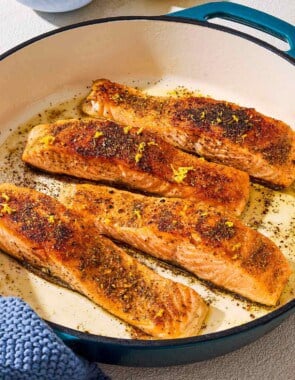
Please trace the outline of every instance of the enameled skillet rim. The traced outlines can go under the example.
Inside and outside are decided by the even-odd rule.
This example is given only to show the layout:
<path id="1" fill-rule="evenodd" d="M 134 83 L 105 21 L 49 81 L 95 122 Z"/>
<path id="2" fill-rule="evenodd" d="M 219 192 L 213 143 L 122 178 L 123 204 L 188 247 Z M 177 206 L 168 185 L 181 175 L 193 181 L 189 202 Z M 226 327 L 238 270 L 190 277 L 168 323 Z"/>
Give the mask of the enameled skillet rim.
<path id="1" fill-rule="evenodd" d="M 285 52 L 275 47 L 270 44 L 255 37 L 234 29 L 220 25 L 186 18 L 182 18 L 169 15 L 165 15 L 163 16 L 122 16 L 105 18 L 89 20 L 65 26 L 39 35 L 21 43 L 5 52 L 0 55 L 0 61 L 29 45 L 53 35 L 61 33 L 65 31 L 85 26 L 110 22 L 139 20 L 154 21 L 164 21 L 191 24 L 221 31 L 236 35 L 261 46 L 280 56 L 295 66 L 295 58 L 291 57 Z"/>
<path id="2" fill-rule="evenodd" d="M 78 331 L 52 322 L 46 321 L 52 328 L 60 332 L 71 336 L 75 339 L 88 340 L 94 342 L 98 342 L 136 348 L 153 347 L 162 348 L 167 347 L 184 346 L 197 343 L 216 340 L 238 334 L 266 324 L 290 311 L 295 310 L 295 298 L 281 307 L 265 315 L 250 322 L 225 330 L 219 332 L 206 334 L 194 337 L 173 339 L 157 340 L 141 340 L 114 338 L 97 335 Z M 36 42 L 56 34 L 69 30 L 85 26 L 109 22 L 138 20 L 175 22 L 179 23 L 192 24 L 233 34 L 246 39 L 267 49 L 278 55 L 295 66 L 295 58 L 288 56 L 288 54 L 265 42 L 259 39 L 236 30 L 216 24 L 189 19 L 170 16 L 124 16 L 120 17 L 114 17 L 90 20 L 70 25 L 39 35 L 20 44 L 0 55 L 0 62 L 18 51 Z"/>

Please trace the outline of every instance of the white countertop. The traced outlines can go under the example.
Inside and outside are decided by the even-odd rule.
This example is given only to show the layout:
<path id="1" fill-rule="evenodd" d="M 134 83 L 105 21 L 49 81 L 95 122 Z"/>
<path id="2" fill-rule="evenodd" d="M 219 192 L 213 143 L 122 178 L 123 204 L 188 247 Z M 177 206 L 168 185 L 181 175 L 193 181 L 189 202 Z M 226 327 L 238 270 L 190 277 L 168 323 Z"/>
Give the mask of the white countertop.
<path id="1" fill-rule="evenodd" d="M 172 379 L 187 380 L 194 379 L 217 380 L 242 379 L 277 380 L 295 380 L 295 315 L 293 315 L 276 329 L 252 344 L 230 354 L 208 361 L 188 365 L 162 368 L 137 368 L 123 367 L 101 364 L 102 369 L 113 379 L 151 380 Z M 139 0 L 135 1 L 121 0 L 95 0 L 88 6 L 79 10 L 62 14 L 53 14 L 36 12 L 12 0 L 1 0 L 0 15 L 0 54 L 22 42 L 39 34 L 73 23 L 95 18 L 124 15 L 157 15 L 169 13 L 172 6 L 187 7 L 200 4 L 207 1 L 193 0 Z M 295 0 L 237 0 L 236 2 L 265 11 L 289 22 L 295 25 Z M 271 42 L 275 39 L 269 38 L 267 40 Z"/>

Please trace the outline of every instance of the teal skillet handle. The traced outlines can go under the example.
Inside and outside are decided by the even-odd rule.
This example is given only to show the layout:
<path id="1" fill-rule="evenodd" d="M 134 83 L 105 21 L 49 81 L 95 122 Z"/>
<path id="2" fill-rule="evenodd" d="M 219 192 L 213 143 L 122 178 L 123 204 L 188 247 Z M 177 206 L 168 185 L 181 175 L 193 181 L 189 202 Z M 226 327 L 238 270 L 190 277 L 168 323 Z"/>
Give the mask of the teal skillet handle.
<path id="1" fill-rule="evenodd" d="M 265 32 L 280 39 L 289 43 L 290 49 L 284 53 L 290 57 L 295 58 L 295 26 L 292 25 L 273 16 L 246 6 L 233 3 L 223 2 L 213 2 L 171 13 L 168 16 L 187 18 L 200 21 L 206 21 L 212 18 L 218 17 L 224 19 L 237 22 Z"/>

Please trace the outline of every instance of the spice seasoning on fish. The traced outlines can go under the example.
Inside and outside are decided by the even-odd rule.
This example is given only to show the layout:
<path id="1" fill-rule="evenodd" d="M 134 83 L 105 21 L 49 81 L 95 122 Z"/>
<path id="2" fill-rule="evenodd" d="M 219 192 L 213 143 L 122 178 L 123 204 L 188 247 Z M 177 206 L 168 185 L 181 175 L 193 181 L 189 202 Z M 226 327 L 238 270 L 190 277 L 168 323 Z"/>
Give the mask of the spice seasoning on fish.
<path id="1" fill-rule="evenodd" d="M 230 239 L 235 236 L 235 232 L 234 223 L 230 222 L 223 218 L 221 218 L 216 222 L 212 225 L 201 216 L 197 221 L 195 228 L 198 233 L 203 237 L 209 239 L 212 244 L 218 245 L 221 241 Z"/>
<path id="2" fill-rule="evenodd" d="M 9 237 L 9 240 L 0 236 L 0 243 L 2 248 L 13 257 L 23 261 L 35 268 L 39 275 L 50 274 L 47 279 L 77 291 L 123 320 L 141 329 L 145 332 L 159 338 L 194 336 L 199 330 L 207 312 L 207 306 L 193 289 L 160 276 L 138 261 L 105 237 L 99 235 L 89 219 L 84 219 L 78 214 L 66 208 L 53 198 L 28 188 L 18 188 L 12 185 L 3 184 L 0 189 L 10 198 L 11 206 L 15 207 L 16 211 L 0 219 L 1 227 Z M 51 223 L 51 217 L 54 217 L 54 223 Z M 167 316 L 166 310 L 170 311 Z"/>
<path id="3" fill-rule="evenodd" d="M 188 121 L 194 123 L 198 128 L 207 130 L 211 129 L 211 126 L 217 124 L 222 130 L 223 136 L 237 142 L 240 141 L 242 136 L 251 129 L 252 125 L 249 121 L 249 116 L 247 110 L 242 108 L 238 110 L 234 110 L 229 104 L 221 103 L 217 104 L 215 103 L 202 105 L 202 101 L 197 99 L 196 100 L 192 99 L 191 103 L 188 101 L 187 107 L 176 112 L 173 120 L 177 123 L 184 121 Z M 206 103 L 205 99 L 203 103 Z"/>
<path id="4" fill-rule="evenodd" d="M 112 194 L 113 206 L 111 212 L 108 208 L 109 191 L 107 187 L 90 185 L 70 185 L 61 198 L 63 203 L 75 209 L 82 203 L 88 205 L 89 214 L 106 235 L 118 239 L 159 259 L 173 263 L 215 284 L 259 302 L 274 305 L 282 291 L 290 272 L 289 266 L 287 261 L 277 247 L 267 238 L 241 223 L 238 219 L 231 217 L 223 211 L 204 204 L 186 200 L 150 197 L 121 190 L 114 189 Z M 109 228 L 103 229 L 103 220 L 108 214 L 117 221 Z M 140 224 L 134 214 L 134 210 L 142 210 Z M 262 269 L 254 273 L 251 266 L 256 264 Z M 272 289 L 268 289 L 268 282 L 275 284 Z M 107 202 L 96 203 L 97 198 Z M 263 249 L 257 250 L 263 244 Z M 123 212 L 118 211 L 123 208 Z M 269 264 L 265 265 L 268 260 Z"/>
<path id="5" fill-rule="evenodd" d="M 247 174 L 232 168 L 210 163 L 202 159 L 190 155 L 177 149 L 160 138 L 156 134 L 144 129 L 139 135 L 136 128 L 132 129 L 125 135 L 124 127 L 109 120 L 96 119 L 75 120 L 62 120 L 52 125 L 36 126 L 23 155 L 24 161 L 49 171 L 58 171 L 62 173 L 95 180 L 104 180 L 117 182 L 155 194 L 206 201 L 212 204 L 223 207 L 239 214 L 247 202 L 249 190 L 249 179 Z M 56 134 L 54 147 L 40 145 L 35 139 L 38 134 L 46 134 L 62 126 L 60 133 Z M 93 139 L 97 131 L 103 133 L 102 137 Z M 59 169 L 54 168 L 54 161 Z M 240 186 L 235 186 L 237 181 Z M 137 177 L 134 181 L 135 172 Z"/>
<path id="6" fill-rule="evenodd" d="M 138 128 L 142 126 L 156 133 L 168 142 L 183 150 L 201 155 L 212 162 L 223 163 L 229 166 L 245 171 L 251 176 L 276 189 L 289 186 L 295 179 L 293 157 L 294 147 L 294 133 L 290 127 L 283 122 L 262 114 L 252 108 L 243 107 L 227 101 L 217 100 L 208 97 L 188 96 L 173 97 L 148 95 L 137 89 L 113 82 L 106 79 L 99 79 L 94 82 L 90 93 L 82 105 L 85 113 L 91 116 L 101 116 L 101 110 L 108 107 L 118 123 L 130 123 Z M 100 103 L 100 110 L 96 113 L 91 104 L 92 99 Z M 120 93 L 120 101 L 113 101 L 112 98 L 115 93 Z"/>

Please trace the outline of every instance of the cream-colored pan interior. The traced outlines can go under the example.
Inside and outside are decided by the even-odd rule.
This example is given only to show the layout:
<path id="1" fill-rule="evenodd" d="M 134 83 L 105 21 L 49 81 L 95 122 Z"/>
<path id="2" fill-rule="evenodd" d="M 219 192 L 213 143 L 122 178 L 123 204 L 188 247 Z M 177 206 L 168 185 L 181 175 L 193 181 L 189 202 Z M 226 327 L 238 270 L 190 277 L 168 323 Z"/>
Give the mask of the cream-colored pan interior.
<path id="1" fill-rule="evenodd" d="M 145 89 L 148 93 L 163 94 L 179 86 L 217 98 L 236 102 L 242 105 L 254 107 L 261 112 L 280 119 L 295 127 L 294 97 L 295 93 L 295 67 L 285 60 L 266 49 L 234 35 L 195 25 L 161 21 L 134 20 L 104 23 L 72 29 L 40 40 L 10 55 L 0 63 L 0 182 L 10 182 L 35 188 L 56 197 L 66 177 L 54 177 L 26 167 L 20 159 L 28 131 L 35 124 L 57 119 L 79 116 L 79 102 L 87 93 L 92 80 L 102 77 Z M 4 254 L 0 253 L 0 294 L 22 297 L 45 319 L 79 330 L 112 337 L 131 337 L 126 325 L 78 294 L 45 281 L 32 274 Z M 281 249 L 295 270 L 295 244 L 294 230 L 295 208 L 295 191 L 294 186 L 285 191 L 273 191 L 259 185 L 252 185 L 250 202 L 242 218 L 249 225 L 271 238 Z M 153 259 L 138 257 L 163 275 L 193 287 L 210 303 L 210 312 L 201 333 L 215 332 L 245 323 L 268 313 L 273 309 L 260 306 L 213 288 L 194 277 L 169 268 Z M 295 297 L 295 274 L 293 274 L 281 298 L 279 307 Z"/>

